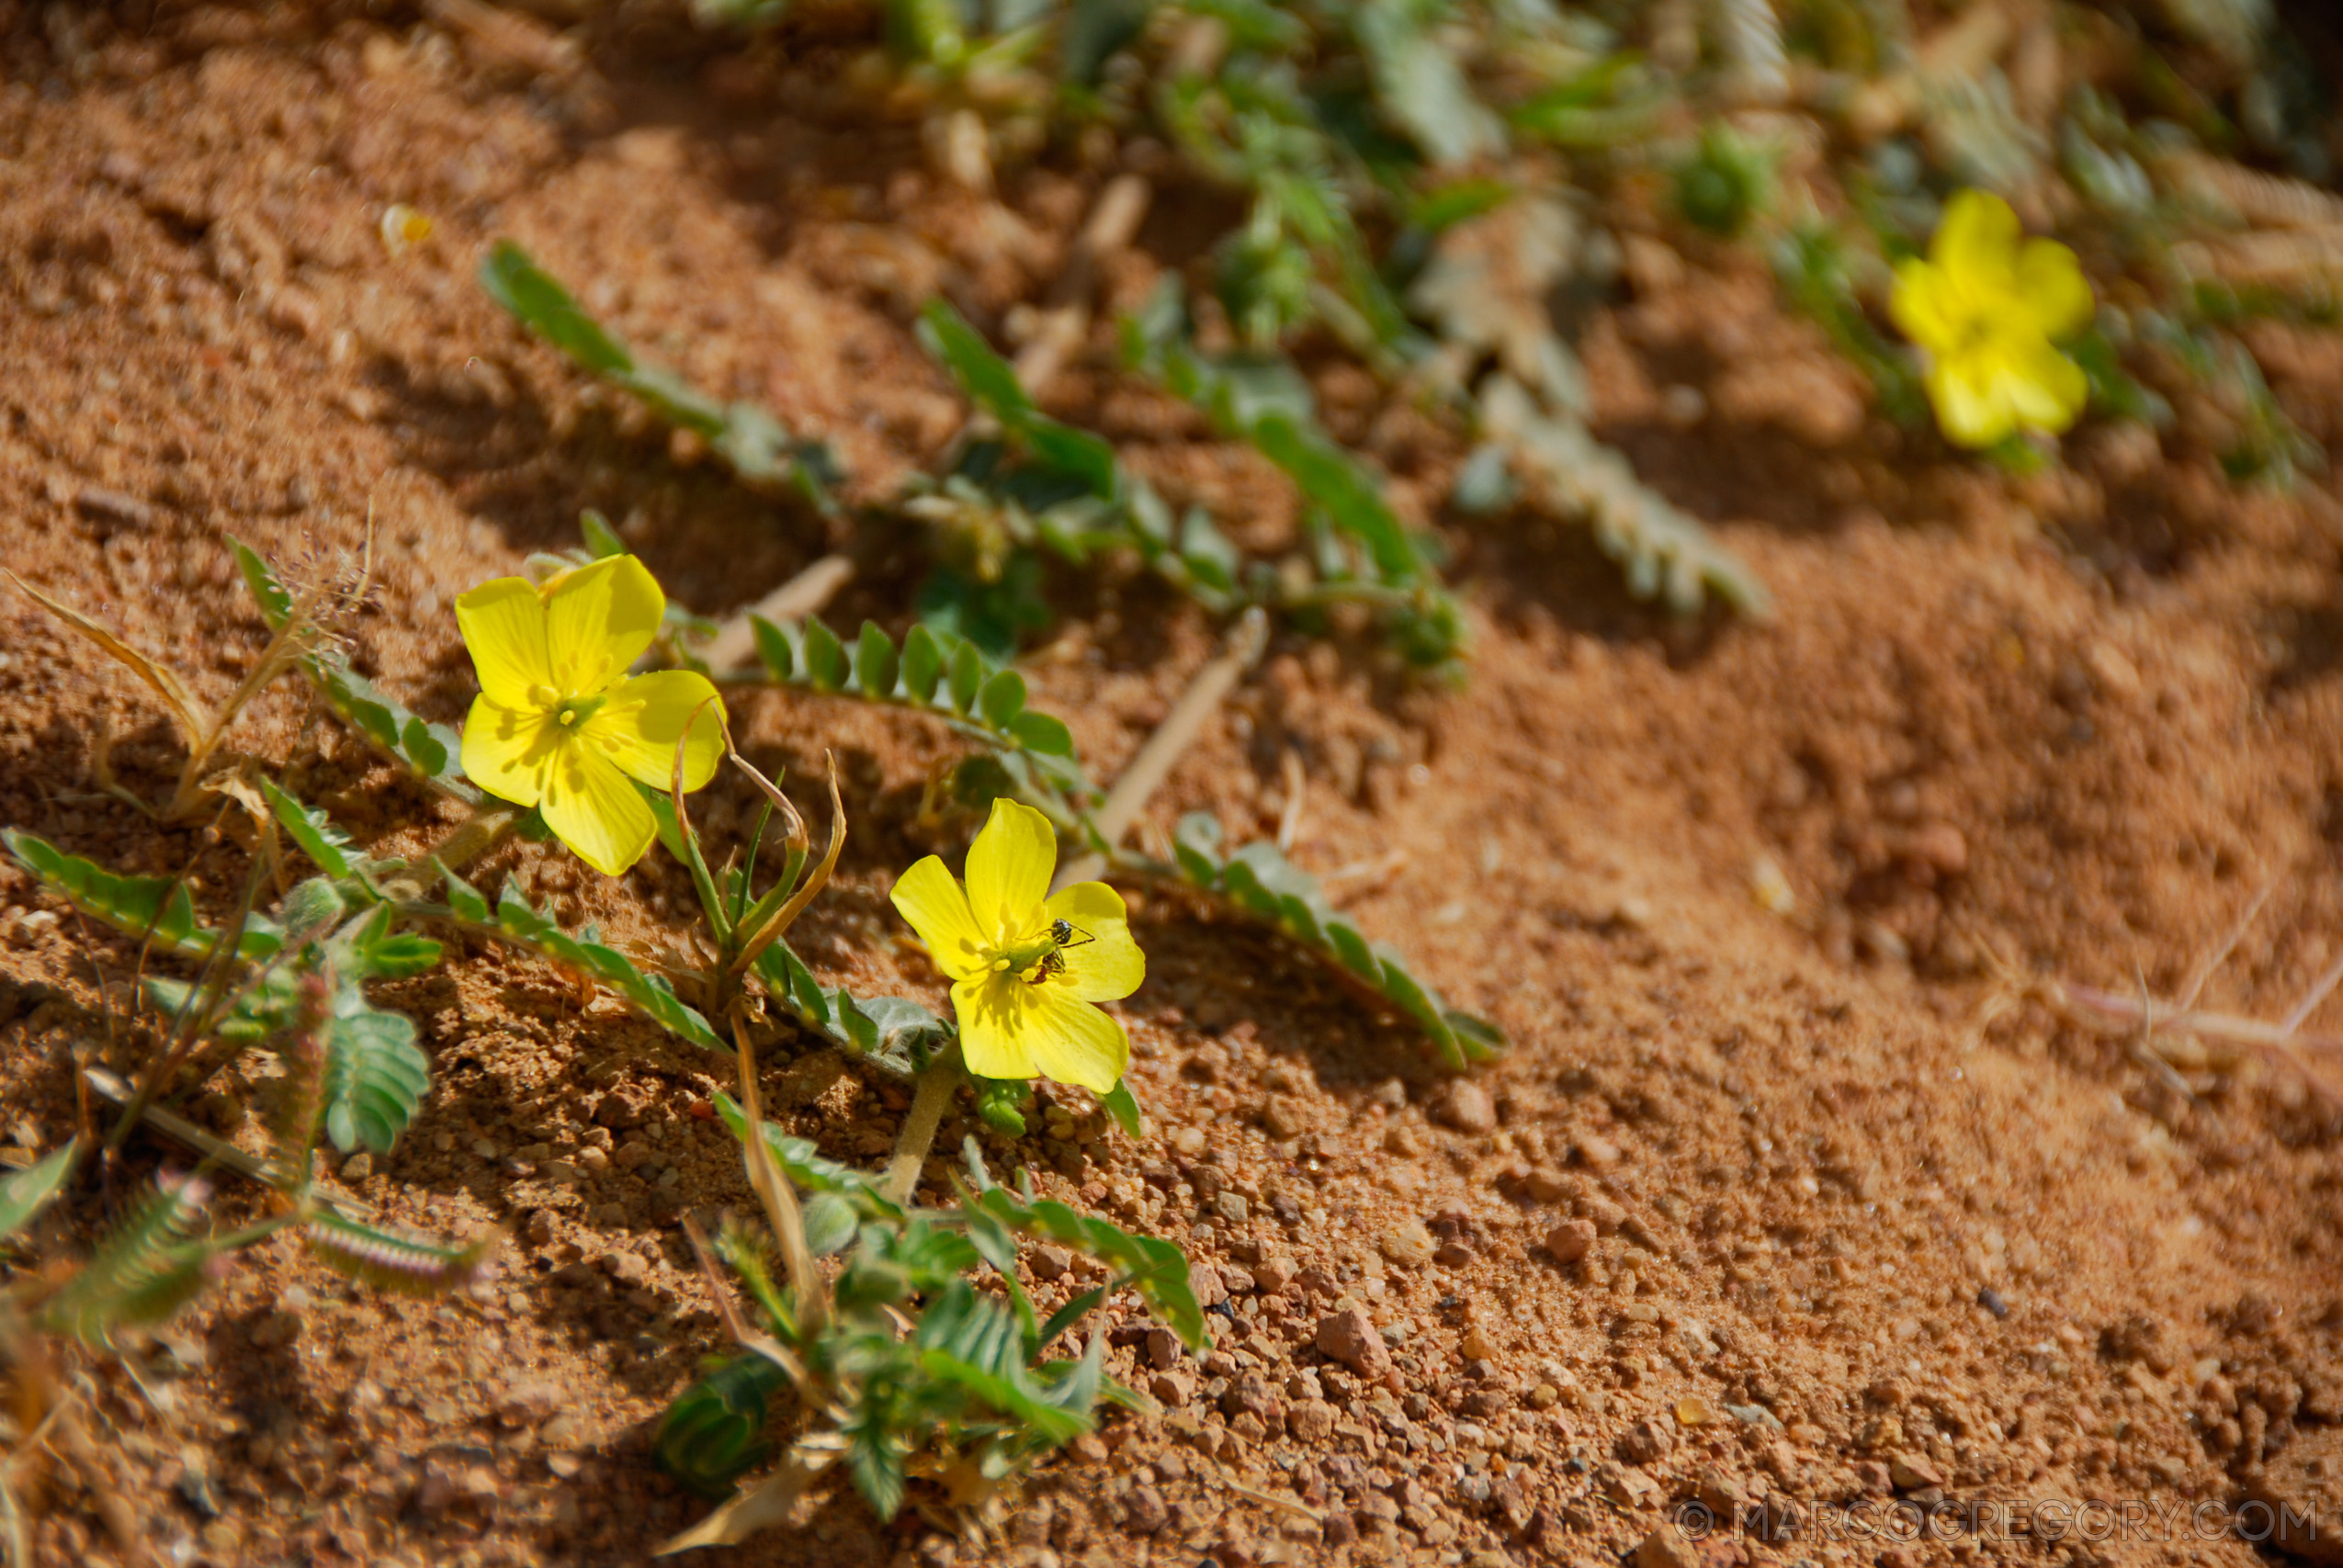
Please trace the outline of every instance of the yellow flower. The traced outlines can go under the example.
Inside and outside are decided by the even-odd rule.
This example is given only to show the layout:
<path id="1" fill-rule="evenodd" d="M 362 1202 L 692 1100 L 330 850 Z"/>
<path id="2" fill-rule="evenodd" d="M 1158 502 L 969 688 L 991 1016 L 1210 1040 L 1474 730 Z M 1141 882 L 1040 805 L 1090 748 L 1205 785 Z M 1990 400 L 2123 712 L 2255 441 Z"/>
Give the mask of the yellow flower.
<path id="1" fill-rule="evenodd" d="M 2018 219 L 2007 203 L 1989 193 L 1965 189 L 1952 197 L 1926 260 L 1908 259 L 1898 266 L 1890 313 L 1905 333 L 1929 354 L 1927 386 L 1941 428 L 1952 442 L 1973 448 L 1990 447 L 2023 429 L 2055 434 L 2070 426 L 2087 401 L 2085 373 L 2053 343 L 2082 329 L 2093 317 L 2093 298 L 2072 250 L 2053 241 L 2024 241 Z"/>
<path id="2" fill-rule="evenodd" d="M 457 616 L 483 689 L 471 708 L 461 745 L 465 773 L 487 793 L 523 807 L 538 807 L 549 828 L 591 865 L 609 875 L 622 874 L 643 855 L 656 834 L 652 812 L 629 779 L 664 789 L 671 784 L 677 744 L 690 726 L 684 780 L 686 789 L 699 789 L 712 778 L 724 751 L 715 687 L 705 676 L 683 671 L 626 676 L 626 670 L 650 645 L 663 616 L 664 595 L 648 570 L 632 556 L 615 556 L 565 573 L 541 588 L 518 576 L 490 581 L 458 598 Z"/>
<path id="3" fill-rule="evenodd" d="M 1120 1022 L 1092 1004 L 1130 996 L 1145 977 L 1145 960 L 1129 931 L 1121 896 L 1102 882 L 1081 883 L 1049 896 L 1058 843 L 1047 818 L 1027 806 L 999 799 L 968 855 L 966 891 L 938 856 L 927 856 L 907 871 L 892 889 L 891 901 L 917 932 L 935 963 L 951 978 L 965 1064 L 974 1075 L 1003 1080 L 1044 1076 L 1105 1094 L 1119 1083 L 1128 1061 L 1129 1044 Z"/>

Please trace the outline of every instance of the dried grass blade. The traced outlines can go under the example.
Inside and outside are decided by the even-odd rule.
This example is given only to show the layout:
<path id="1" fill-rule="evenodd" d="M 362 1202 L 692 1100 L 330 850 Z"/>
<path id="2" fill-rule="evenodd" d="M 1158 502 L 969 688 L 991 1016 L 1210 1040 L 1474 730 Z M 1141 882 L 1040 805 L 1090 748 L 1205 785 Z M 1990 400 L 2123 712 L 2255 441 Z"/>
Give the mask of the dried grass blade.
<path id="1" fill-rule="evenodd" d="M 214 727 L 210 714 L 185 688 L 174 672 L 130 646 L 101 623 L 33 588 L 12 570 L 0 570 L 11 583 L 137 675 L 165 704 L 191 750 L 202 748 L 210 738 Z"/>
<path id="2" fill-rule="evenodd" d="M 666 1556 L 702 1547 L 737 1544 L 762 1529 L 786 1522 L 798 1503 L 821 1472 L 834 1463 L 837 1454 L 800 1444 L 787 1452 L 779 1470 L 750 1492 L 739 1495 L 719 1506 L 695 1527 L 673 1538 L 658 1549 L 656 1555 Z"/>
<path id="3" fill-rule="evenodd" d="M 735 962 L 735 973 L 743 973 L 771 942 L 780 937 L 826 885 L 833 872 L 844 842 L 846 826 L 833 754 L 825 752 L 832 817 L 830 836 L 823 857 L 783 907 L 741 947 Z M 758 772 L 735 754 L 733 760 L 753 776 L 773 799 L 787 804 L 776 787 L 767 783 Z M 789 813 L 794 821 L 797 815 L 793 808 Z"/>

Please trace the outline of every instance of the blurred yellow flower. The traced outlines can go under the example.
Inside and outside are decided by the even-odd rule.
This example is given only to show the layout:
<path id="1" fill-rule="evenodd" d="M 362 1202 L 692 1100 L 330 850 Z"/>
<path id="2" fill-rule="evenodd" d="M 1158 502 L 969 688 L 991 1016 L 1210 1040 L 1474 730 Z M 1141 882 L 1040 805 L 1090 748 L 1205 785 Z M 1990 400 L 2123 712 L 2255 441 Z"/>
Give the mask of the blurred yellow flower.
<path id="1" fill-rule="evenodd" d="M 1127 1038 L 1119 1021 L 1092 1004 L 1128 997 L 1145 978 L 1145 958 L 1129 933 L 1125 902 L 1101 882 L 1078 883 L 1051 897 L 1047 891 L 1057 859 L 1058 837 L 1044 814 L 1016 802 L 998 800 L 968 854 L 965 891 L 940 858 L 931 854 L 911 866 L 896 884 L 890 898 L 953 984 L 952 998 L 960 1026 L 963 1059 L 969 1072 L 984 1077 L 1016 1080 L 1039 1075 L 1105 1094 L 1120 1082 L 1130 1055 Z"/>
<path id="2" fill-rule="evenodd" d="M 683 773 L 686 790 L 701 788 L 713 775 L 724 754 L 720 708 L 714 685 L 699 673 L 669 671 L 628 677 L 625 670 L 649 648 L 663 616 L 664 595 L 648 570 L 633 556 L 615 556 L 564 573 L 541 588 L 521 577 L 505 577 L 482 584 L 458 598 L 457 617 L 483 689 L 472 705 L 462 739 L 462 765 L 470 779 L 492 795 L 526 807 L 538 807 L 551 831 L 596 870 L 617 876 L 638 862 L 655 837 L 653 814 L 630 779 L 662 789 L 671 786 L 678 743 L 690 729 Z"/>
<path id="3" fill-rule="evenodd" d="M 2006 202 L 1990 193 L 1965 189 L 1952 197 L 1926 259 L 1911 258 L 1899 265 L 1889 310 L 1898 327 L 1929 355 L 1927 387 L 1940 426 L 1950 440 L 1973 449 L 1991 446 L 2021 431 L 2063 432 L 2081 412 L 2088 394 L 2085 373 L 2053 343 L 2081 330 L 2093 318 L 2093 298 L 2072 250 L 2041 238 L 2023 242 L 2019 220 Z"/>

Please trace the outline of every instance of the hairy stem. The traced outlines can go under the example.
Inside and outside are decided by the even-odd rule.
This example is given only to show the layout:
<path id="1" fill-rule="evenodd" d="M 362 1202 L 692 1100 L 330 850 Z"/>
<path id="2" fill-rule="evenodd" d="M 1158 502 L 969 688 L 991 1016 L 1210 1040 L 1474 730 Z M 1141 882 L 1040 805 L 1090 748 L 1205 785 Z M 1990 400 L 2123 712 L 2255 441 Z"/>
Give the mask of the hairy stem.
<path id="1" fill-rule="evenodd" d="M 912 1102 L 884 1177 L 884 1191 L 895 1202 L 908 1204 L 916 1190 L 919 1176 L 945 1112 L 950 1107 L 962 1076 L 957 1050 L 950 1048 L 939 1054 L 919 1076 Z"/>

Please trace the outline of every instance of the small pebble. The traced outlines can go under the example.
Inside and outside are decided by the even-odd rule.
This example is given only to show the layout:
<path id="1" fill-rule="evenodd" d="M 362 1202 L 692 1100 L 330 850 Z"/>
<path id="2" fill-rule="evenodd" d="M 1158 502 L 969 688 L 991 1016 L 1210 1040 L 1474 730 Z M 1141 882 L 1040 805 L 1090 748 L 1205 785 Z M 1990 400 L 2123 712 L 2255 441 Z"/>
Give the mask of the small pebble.
<path id="1" fill-rule="evenodd" d="M 1493 1103 L 1487 1090 L 1471 1079 L 1452 1079 L 1435 1104 L 1434 1114 L 1443 1122 L 1459 1131 L 1473 1134 L 1488 1133 L 1497 1126 L 1497 1117 Z"/>
<path id="2" fill-rule="evenodd" d="M 1558 1263 L 1574 1263 L 1586 1257 L 1594 1245 L 1598 1233 L 1594 1224 L 1586 1219 L 1574 1219 L 1556 1225 L 1546 1234 L 1545 1246 L 1549 1253 Z"/>

